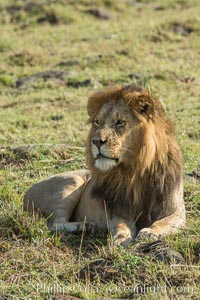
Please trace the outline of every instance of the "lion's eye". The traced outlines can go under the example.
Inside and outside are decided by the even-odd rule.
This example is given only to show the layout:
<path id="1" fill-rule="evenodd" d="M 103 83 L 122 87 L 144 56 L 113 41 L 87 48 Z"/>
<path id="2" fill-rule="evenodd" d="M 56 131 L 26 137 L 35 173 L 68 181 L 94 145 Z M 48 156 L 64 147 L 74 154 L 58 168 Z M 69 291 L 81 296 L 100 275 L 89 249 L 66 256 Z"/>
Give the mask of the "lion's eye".
<path id="1" fill-rule="evenodd" d="M 119 120 L 115 123 L 115 127 L 117 127 L 117 128 L 125 126 L 126 122 L 127 121 Z"/>
<path id="2" fill-rule="evenodd" d="M 95 126 L 99 126 L 100 122 L 98 120 L 94 120 L 93 123 Z"/>

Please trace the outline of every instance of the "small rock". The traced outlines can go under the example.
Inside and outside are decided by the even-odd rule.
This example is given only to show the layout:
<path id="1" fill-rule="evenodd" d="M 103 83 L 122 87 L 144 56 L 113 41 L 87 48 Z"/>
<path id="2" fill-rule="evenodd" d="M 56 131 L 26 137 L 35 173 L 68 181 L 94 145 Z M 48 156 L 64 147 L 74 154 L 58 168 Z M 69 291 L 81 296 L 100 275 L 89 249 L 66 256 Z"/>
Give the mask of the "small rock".
<path id="1" fill-rule="evenodd" d="M 180 264 L 184 264 L 185 262 L 185 261 L 182 255 L 178 252 L 174 250 L 164 243 L 163 241 L 158 240 L 144 245 L 140 247 L 140 249 L 142 253 L 152 256 L 152 258 L 156 260 L 160 260 L 167 263 Z"/>

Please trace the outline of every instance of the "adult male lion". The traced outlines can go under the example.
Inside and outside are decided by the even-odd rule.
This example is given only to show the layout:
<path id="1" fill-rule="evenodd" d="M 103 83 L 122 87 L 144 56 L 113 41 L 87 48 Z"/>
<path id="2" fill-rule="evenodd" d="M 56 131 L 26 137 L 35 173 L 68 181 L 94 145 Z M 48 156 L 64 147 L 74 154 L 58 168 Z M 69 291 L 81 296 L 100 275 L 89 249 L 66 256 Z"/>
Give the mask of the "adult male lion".
<path id="1" fill-rule="evenodd" d="M 185 210 L 183 198 L 182 175 L 182 156 L 175 139 L 172 127 L 160 102 L 152 97 L 147 91 L 137 87 L 116 85 L 94 94 L 89 98 L 87 109 L 91 126 L 87 141 L 87 162 L 89 170 L 74 171 L 56 175 L 31 187 L 26 194 L 24 200 L 24 206 L 29 210 L 39 210 L 46 216 L 52 215 L 49 225 L 50 230 L 67 230 L 72 231 L 82 230 L 84 225 L 89 226 L 94 223 L 100 230 L 109 229 L 116 244 L 120 244 L 135 237 L 138 230 L 140 235 L 161 237 L 177 231 L 179 227 L 184 226 L 185 220 Z"/>

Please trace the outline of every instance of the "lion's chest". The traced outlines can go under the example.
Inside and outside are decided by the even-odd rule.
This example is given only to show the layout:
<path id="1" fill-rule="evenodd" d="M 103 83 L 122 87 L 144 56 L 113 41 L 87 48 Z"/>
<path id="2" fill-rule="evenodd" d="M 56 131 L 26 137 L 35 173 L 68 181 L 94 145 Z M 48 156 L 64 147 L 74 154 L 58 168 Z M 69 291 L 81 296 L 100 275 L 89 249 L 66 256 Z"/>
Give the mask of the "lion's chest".
<path id="1" fill-rule="evenodd" d="M 97 201 L 93 198 L 91 196 L 91 189 L 92 187 L 89 181 L 83 193 L 77 206 L 73 216 L 72 217 L 72 221 L 81 221 L 83 222 L 84 220 L 95 223 L 96 226 L 103 229 L 107 229 L 106 213 L 104 207 L 103 203 L 103 199 L 99 201 Z"/>

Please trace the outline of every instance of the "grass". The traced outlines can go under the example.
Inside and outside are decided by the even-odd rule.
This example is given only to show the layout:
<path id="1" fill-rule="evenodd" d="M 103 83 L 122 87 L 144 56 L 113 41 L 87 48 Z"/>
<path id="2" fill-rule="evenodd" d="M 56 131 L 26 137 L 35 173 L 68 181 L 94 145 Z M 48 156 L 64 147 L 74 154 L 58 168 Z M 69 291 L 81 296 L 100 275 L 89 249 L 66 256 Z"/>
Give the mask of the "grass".
<path id="1" fill-rule="evenodd" d="M 168 299 L 200 299 L 200 266 L 199 262 L 200 244 L 200 199 L 199 195 L 200 183 L 195 174 L 199 173 L 200 126 L 199 109 L 200 26 L 199 15 L 200 4 L 198 0 L 134 1 L 97 0 L 93 1 L 83 0 L 74 1 L 64 0 L 53 1 L 49 0 L 26 1 L 2 0 L 0 6 L 0 174 L 0 201 L 1 205 L 0 216 L 0 294 L 17 299 L 51 299 L 51 295 L 64 293 L 83 298 L 95 298 Z M 137 83 L 149 88 L 153 94 L 162 100 L 170 117 L 176 125 L 177 136 L 185 159 L 185 174 L 193 174 L 193 177 L 185 176 L 184 192 L 187 212 L 187 228 L 179 233 L 168 238 L 167 243 L 182 254 L 186 262 L 185 266 L 173 267 L 166 263 L 138 253 L 137 245 L 119 249 L 107 248 L 105 237 L 85 236 L 80 250 L 81 236 L 69 234 L 63 236 L 53 235 L 47 229 L 45 220 L 36 217 L 30 218 L 22 209 L 22 199 L 25 192 L 30 185 L 53 174 L 85 167 L 85 140 L 88 130 L 86 108 L 88 93 L 114 82 L 125 84 Z M 36 74 L 35 80 L 25 81 L 26 77 Z M 99 9 L 99 14 L 93 15 L 95 9 Z M 22 84 L 16 84 L 20 79 Z M 109 18 L 104 19 L 103 14 Z"/>

